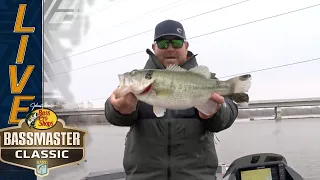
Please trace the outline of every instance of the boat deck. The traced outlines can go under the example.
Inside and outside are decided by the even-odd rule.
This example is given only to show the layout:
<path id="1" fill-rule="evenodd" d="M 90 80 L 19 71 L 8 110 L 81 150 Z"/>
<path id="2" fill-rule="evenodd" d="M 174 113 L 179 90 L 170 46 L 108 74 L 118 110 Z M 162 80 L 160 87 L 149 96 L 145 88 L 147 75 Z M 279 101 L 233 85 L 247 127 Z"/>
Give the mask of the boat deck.
<path id="1" fill-rule="evenodd" d="M 90 173 L 85 177 L 80 180 L 125 180 L 126 174 L 125 176 L 125 172 L 121 168 L 107 171 L 103 171 L 93 172 Z M 217 180 L 222 180 L 223 175 L 224 175 L 227 170 L 229 166 L 230 165 L 224 164 L 220 164 L 217 169 L 217 175 L 216 173 Z"/>

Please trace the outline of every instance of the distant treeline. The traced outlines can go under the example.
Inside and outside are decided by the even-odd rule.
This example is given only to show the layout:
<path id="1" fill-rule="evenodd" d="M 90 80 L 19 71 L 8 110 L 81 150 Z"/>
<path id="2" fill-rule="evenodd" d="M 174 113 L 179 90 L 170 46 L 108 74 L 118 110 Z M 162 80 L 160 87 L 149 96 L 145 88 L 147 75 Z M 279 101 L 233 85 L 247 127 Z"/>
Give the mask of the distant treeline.
<path id="1" fill-rule="evenodd" d="M 67 124 L 109 124 L 104 115 L 84 115 L 80 116 L 67 116 L 59 117 L 63 119 L 64 119 Z M 263 109 L 245 110 L 241 109 L 239 110 L 238 119 L 246 119 L 260 117 L 274 117 L 275 115 L 274 108 L 270 109 Z M 320 115 L 320 107 L 312 107 L 308 108 L 282 108 L 281 111 L 281 115 L 284 116 L 308 115 Z"/>

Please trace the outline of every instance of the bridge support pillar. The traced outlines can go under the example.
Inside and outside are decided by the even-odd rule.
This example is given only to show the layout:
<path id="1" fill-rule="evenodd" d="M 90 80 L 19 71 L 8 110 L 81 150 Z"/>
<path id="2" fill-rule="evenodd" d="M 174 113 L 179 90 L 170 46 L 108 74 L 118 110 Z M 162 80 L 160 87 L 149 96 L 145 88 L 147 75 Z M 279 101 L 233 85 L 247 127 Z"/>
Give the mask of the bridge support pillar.
<path id="1" fill-rule="evenodd" d="M 281 114 L 281 107 L 275 107 L 275 120 L 281 120 L 282 119 Z"/>

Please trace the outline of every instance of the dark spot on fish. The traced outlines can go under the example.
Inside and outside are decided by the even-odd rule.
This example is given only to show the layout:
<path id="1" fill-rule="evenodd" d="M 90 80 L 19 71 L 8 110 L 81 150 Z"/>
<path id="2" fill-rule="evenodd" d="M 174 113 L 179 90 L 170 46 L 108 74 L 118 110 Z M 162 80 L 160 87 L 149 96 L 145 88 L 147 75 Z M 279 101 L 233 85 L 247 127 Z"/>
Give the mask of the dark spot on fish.
<path id="1" fill-rule="evenodd" d="M 216 86 L 219 87 L 220 87 L 220 83 L 221 85 L 220 81 L 216 81 Z"/>
<path id="2" fill-rule="evenodd" d="M 147 79 L 151 79 L 153 74 L 153 70 L 148 70 L 146 74 L 145 75 L 146 80 Z"/>
<path id="3" fill-rule="evenodd" d="M 251 75 L 249 74 L 245 74 L 247 75 L 243 75 L 239 77 L 239 80 L 244 81 L 251 77 Z"/>
<path id="4" fill-rule="evenodd" d="M 234 94 L 229 95 L 226 97 L 228 97 L 237 103 L 248 103 L 249 101 L 249 95 L 246 93 L 236 93 Z"/>

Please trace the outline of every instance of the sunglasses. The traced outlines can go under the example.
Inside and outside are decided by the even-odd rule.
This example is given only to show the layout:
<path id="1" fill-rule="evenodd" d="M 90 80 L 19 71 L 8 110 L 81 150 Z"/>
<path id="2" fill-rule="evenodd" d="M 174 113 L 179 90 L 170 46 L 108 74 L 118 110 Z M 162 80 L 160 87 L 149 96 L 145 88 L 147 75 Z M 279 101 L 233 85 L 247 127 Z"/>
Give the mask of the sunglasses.
<path id="1" fill-rule="evenodd" d="M 172 46 L 172 47 L 176 49 L 179 48 L 181 48 L 183 46 L 184 42 L 184 40 L 176 39 L 172 39 L 174 40 L 160 40 L 156 41 L 156 43 L 159 49 L 167 49 L 169 45 L 170 42 Z"/>

